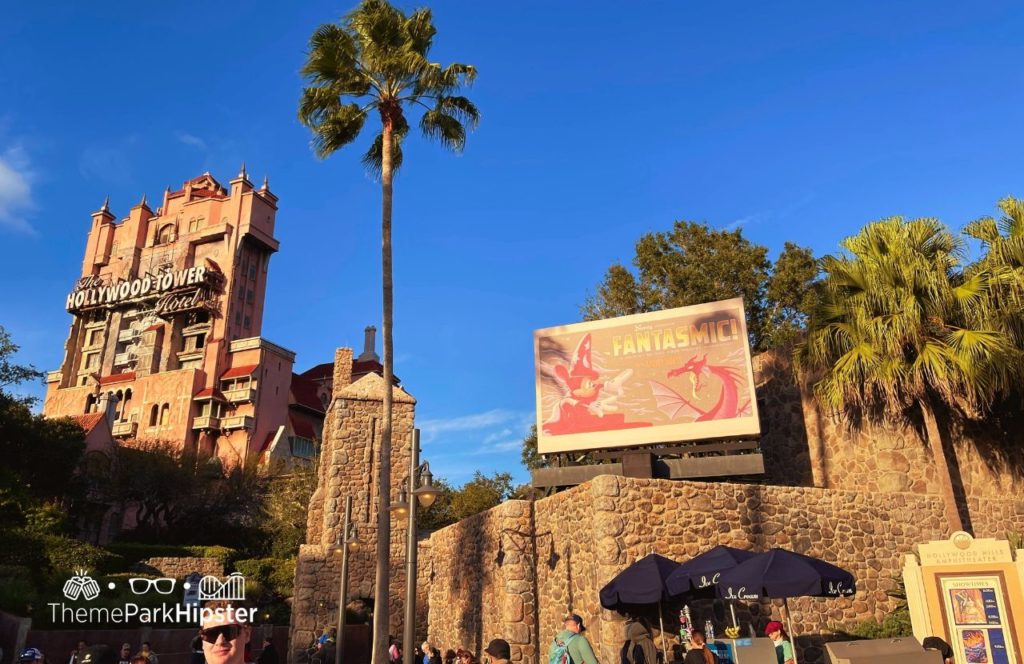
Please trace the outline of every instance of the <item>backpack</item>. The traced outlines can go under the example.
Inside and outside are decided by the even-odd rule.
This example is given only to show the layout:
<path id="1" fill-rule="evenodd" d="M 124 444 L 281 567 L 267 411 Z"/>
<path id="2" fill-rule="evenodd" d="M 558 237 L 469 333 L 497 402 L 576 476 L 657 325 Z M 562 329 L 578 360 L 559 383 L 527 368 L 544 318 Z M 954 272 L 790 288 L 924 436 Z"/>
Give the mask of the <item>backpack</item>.
<path id="1" fill-rule="evenodd" d="M 574 634 L 563 641 L 560 641 L 557 636 L 552 643 L 549 652 L 549 664 L 574 664 L 568 650 L 568 645 L 577 635 Z"/>

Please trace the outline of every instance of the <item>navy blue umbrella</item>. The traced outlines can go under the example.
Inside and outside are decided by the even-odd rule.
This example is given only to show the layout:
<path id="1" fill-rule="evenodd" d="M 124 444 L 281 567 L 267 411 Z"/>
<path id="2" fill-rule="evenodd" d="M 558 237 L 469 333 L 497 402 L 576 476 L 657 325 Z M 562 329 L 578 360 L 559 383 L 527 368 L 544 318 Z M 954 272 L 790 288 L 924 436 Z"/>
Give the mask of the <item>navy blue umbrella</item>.
<path id="1" fill-rule="evenodd" d="M 852 595 L 856 592 L 855 580 L 852 574 L 836 566 L 816 558 L 777 548 L 754 556 L 730 570 L 722 573 L 718 579 L 717 594 L 724 599 L 753 600 L 764 598 L 782 598 L 785 603 L 785 617 L 789 625 L 790 634 L 794 637 L 787 598 L 792 597 L 840 597 Z M 796 655 L 794 648 L 794 662 Z"/>
<path id="2" fill-rule="evenodd" d="M 600 601 L 603 608 L 619 611 L 627 610 L 636 605 L 650 605 L 669 599 L 671 595 L 666 588 L 666 580 L 680 564 L 660 555 L 652 553 L 636 562 L 622 571 L 600 590 Z"/>
<path id="3" fill-rule="evenodd" d="M 721 574 L 756 555 L 755 553 L 723 545 L 719 545 L 681 564 L 669 575 L 666 585 L 671 596 L 688 595 L 713 597 Z"/>
<path id="4" fill-rule="evenodd" d="M 719 576 L 717 594 L 724 599 L 747 599 L 805 597 L 842 597 L 856 593 L 855 579 L 851 573 L 825 561 L 779 548 L 774 548 L 766 552 L 755 555 Z"/>
<path id="5" fill-rule="evenodd" d="M 632 611 L 639 605 L 658 605 L 663 652 L 667 662 L 667 651 L 661 607 L 661 601 L 671 598 L 666 586 L 666 580 L 680 564 L 657 554 L 651 553 L 625 569 L 602 588 L 599 594 L 602 607 L 621 612 Z"/>

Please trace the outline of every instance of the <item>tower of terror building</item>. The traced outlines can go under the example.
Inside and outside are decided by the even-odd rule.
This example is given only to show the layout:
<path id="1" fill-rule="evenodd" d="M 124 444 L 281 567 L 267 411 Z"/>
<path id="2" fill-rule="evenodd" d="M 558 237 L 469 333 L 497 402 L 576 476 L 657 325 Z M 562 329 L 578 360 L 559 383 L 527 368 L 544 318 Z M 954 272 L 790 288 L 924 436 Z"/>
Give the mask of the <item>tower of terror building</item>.
<path id="1" fill-rule="evenodd" d="M 66 308 L 73 318 L 60 369 L 48 374 L 44 413 L 49 416 L 103 415 L 114 438 L 162 441 L 219 457 L 227 463 L 244 462 L 286 438 L 292 447 L 308 439 L 310 449 L 294 450 L 296 456 L 313 456 L 313 440 L 319 438 L 326 396 L 316 394 L 318 386 L 297 376 L 300 398 L 292 394 L 294 353 L 261 337 L 264 299 L 270 259 L 280 246 L 273 233 L 278 200 L 265 182 L 256 190 L 243 169 L 225 188 L 208 173 L 187 181 L 177 192 L 168 188 L 155 212 L 144 198 L 119 222 L 106 203 L 92 215 L 80 277 L 66 297 Z"/>

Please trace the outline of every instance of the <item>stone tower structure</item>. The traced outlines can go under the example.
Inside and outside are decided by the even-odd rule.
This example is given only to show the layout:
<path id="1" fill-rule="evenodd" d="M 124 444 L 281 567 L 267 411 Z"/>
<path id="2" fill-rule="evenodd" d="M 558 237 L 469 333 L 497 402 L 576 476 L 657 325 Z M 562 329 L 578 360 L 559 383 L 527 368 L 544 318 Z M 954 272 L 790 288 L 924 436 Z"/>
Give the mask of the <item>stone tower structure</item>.
<path id="1" fill-rule="evenodd" d="M 384 379 L 378 373 L 369 373 L 352 383 L 352 349 L 340 347 L 335 353 L 333 383 L 336 387 L 327 410 L 317 487 L 310 502 L 307 526 L 307 543 L 301 546 L 296 569 L 294 602 L 292 608 L 290 644 L 293 652 L 309 643 L 323 629 L 337 624 L 341 555 L 335 551 L 341 538 L 345 497 L 352 496 L 353 518 L 360 546 L 349 554 L 348 599 L 373 598 L 376 566 L 376 520 L 379 509 L 388 509 L 389 505 L 380 505 L 377 497 L 380 456 L 380 432 L 383 413 Z M 407 479 L 414 425 L 415 399 L 396 385 L 394 391 L 391 481 L 392 499 L 396 498 L 402 482 Z M 392 522 L 390 578 L 390 620 L 392 633 L 400 633 L 404 607 L 406 522 L 396 519 Z"/>

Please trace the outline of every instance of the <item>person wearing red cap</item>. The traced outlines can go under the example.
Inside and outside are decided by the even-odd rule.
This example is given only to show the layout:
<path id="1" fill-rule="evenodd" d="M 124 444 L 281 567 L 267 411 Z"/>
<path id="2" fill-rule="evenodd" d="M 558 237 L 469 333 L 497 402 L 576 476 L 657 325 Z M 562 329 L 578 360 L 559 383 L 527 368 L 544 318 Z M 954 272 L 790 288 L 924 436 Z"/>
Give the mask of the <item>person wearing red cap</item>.
<path id="1" fill-rule="evenodd" d="M 764 632 L 772 641 L 775 646 L 778 664 L 795 664 L 793 646 L 786 636 L 782 623 L 778 621 L 772 621 L 767 624 Z"/>

